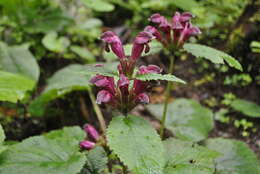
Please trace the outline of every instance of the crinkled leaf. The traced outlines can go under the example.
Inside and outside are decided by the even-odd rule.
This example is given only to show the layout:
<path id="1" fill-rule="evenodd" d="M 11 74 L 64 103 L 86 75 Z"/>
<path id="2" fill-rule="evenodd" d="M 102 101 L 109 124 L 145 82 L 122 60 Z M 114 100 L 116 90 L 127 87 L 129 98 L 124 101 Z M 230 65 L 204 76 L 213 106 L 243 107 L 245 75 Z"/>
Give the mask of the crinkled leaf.
<path id="1" fill-rule="evenodd" d="M 221 155 L 221 156 L 216 159 L 216 170 L 217 168 L 216 174 L 260 174 L 260 164 L 256 156 L 252 150 L 243 142 L 235 140 L 232 140 L 220 138 L 214 138 L 206 141 L 206 146 L 210 149 L 214 150 L 222 154 Z"/>
<path id="2" fill-rule="evenodd" d="M 59 53 L 65 52 L 67 48 L 70 44 L 70 41 L 65 37 L 59 37 L 58 39 L 58 34 L 55 32 L 51 32 L 49 33 L 48 33 L 44 36 L 42 40 L 42 44 L 49 50 L 54 52 Z"/>
<path id="3" fill-rule="evenodd" d="M 260 106 L 255 103 L 248 101 L 240 99 L 236 99 L 232 101 L 231 106 L 231 107 L 237 111 L 241 112 L 247 116 L 252 117 L 260 117 Z"/>
<path id="4" fill-rule="evenodd" d="M 126 117 L 120 116 L 114 117 L 110 124 L 108 128 L 107 133 L 108 144 L 110 148 L 120 159 L 124 164 L 128 166 L 130 170 L 132 170 L 134 174 L 146 174 L 152 171 L 156 171 L 158 174 L 162 174 L 163 167 L 165 162 L 163 154 L 164 156 L 163 146 L 159 136 L 158 135 L 155 130 L 151 127 L 149 123 L 142 118 L 135 116 L 128 116 Z"/>
<path id="5" fill-rule="evenodd" d="M 163 80 L 175 82 L 186 84 L 186 82 L 175 76 L 170 74 L 163 74 L 165 75 L 161 74 L 152 73 L 148 74 L 137 74 L 135 78 L 143 81 L 159 80 Z"/>
<path id="6" fill-rule="evenodd" d="M 32 115 L 37 116 L 42 116 L 48 103 L 53 100 L 63 96 L 73 91 L 80 90 L 84 90 L 89 89 L 90 85 L 89 81 L 94 75 L 99 74 L 110 76 L 114 76 L 116 68 L 115 69 L 116 65 L 115 63 L 109 63 L 111 64 L 106 64 L 105 63 L 103 67 L 94 67 L 96 66 L 92 64 L 86 65 L 81 65 L 73 64 L 75 65 L 70 65 L 58 71 L 49 79 L 48 80 L 48 84 L 46 88 L 41 95 L 32 102 L 29 107 L 29 111 Z"/>
<path id="7" fill-rule="evenodd" d="M 114 10 L 114 5 L 110 3 L 105 0 L 81 0 L 86 6 L 96 11 L 105 12 L 109 12 Z"/>
<path id="8" fill-rule="evenodd" d="M 210 47 L 204 45 L 187 43 L 188 44 L 184 44 L 184 49 L 188 52 L 192 54 L 197 57 L 200 57 L 205 58 L 209 60 L 214 63 L 218 64 L 222 64 L 224 63 L 224 59 L 228 64 L 228 65 L 242 71 L 242 67 L 241 65 L 236 59 L 229 55 L 223 52 Z"/>
<path id="9" fill-rule="evenodd" d="M 186 173 L 193 174 L 214 174 L 215 169 L 214 160 L 215 158 L 219 156 L 219 153 L 214 151 L 198 145 L 189 141 L 183 141 L 176 139 L 171 138 L 164 141 L 167 162 L 165 167 L 164 174 L 188 174 Z"/>
<path id="10" fill-rule="evenodd" d="M 19 173 L 24 174 L 47 174 L 66 174 L 64 173 L 73 174 L 77 174 L 81 169 L 84 165 L 86 158 L 84 154 L 79 152 L 79 141 L 85 138 L 85 132 L 78 127 L 69 127 L 61 130 L 54 131 L 48 134 L 41 136 L 37 136 L 26 139 L 20 143 L 11 146 L 5 151 L 0 155 L 0 174 L 17 174 Z"/>
<path id="11" fill-rule="evenodd" d="M 193 100 L 185 99 L 178 99 L 173 102 L 168 104 L 168 109 L 166 117 L 166 122 L 165 124 L 167 129 L 171 130 L 178 138 L 186 140 L 195 141 L 199 141 L 207 138 L 208 134 L 212 129 L 214 125 L 213 119 L 213 115 L 212 111 L 202 106 L 197 102 Z M 156 118 L 161 119 L 164 105 L 162 104 L 151 104 L 146 106 L 148 109 Z"/>
<path id="12" fill-rule="evenodd" d="M 35 81 L 37 81 L 39 77 L 40 72 L 39 71 L 39 67 L 35 58 L 31 53 L 26 46 L 23 45 L 19 46 L 13 46 L 11 47 L 2 42 L 0 42 L 0 69 L 6 71 L 14 73 L 23 75 Z"/>
<path id="13" fill-rule="evenodd" d="M 23 76 L 17 74 L 13 74 L 8 72 L 0 71 L 0 101 L 5 101 L 14 102 L 14 103 L 18 101 L 18 100 L 22 100 L 25 96 L 25 93 L 28 91 L 33 89 L 35 85 L 35 82 L 32 80 Z"/>

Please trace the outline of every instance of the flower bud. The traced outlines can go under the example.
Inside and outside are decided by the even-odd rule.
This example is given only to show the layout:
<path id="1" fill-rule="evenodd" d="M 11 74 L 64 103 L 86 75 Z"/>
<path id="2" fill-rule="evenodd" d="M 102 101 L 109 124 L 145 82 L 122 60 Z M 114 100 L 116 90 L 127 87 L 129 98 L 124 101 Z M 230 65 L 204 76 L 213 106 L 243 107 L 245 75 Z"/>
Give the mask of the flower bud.
<path id="1" fill-rule="evenodd" d="M 162 72 L 161 68 L 155 65 L 150 65 L 146 66 L 141 66 L 139 69 L 138 74 L 143 74 L 154 73 L 158 74 Z"/>
<path id="2" fill-rule="evenodd" d="M 99 140 L 100 136 L 96 129 L 91 125 L 90 124 L 86 124 L 85 126 L 84 124 L 84 129 L 88 136 L 94 140 L 96 142 Z"/>
<path id="3" fill-rule="evenodd" d="M 127 96 L 129 93 L 128 89 L 130 82 L 128 78 L 123 74 L 120 74 L 120 77 L 118 81 L 118 86 L 122 94 L 122 95 Z"/>
<path id="4" fill-rule="evenodd" d="M 109 91 L 105 90 L 102 90 L 98 92 L 96 102 L 98 104 L 111 102 L 113 98 L 113 96 Z"/>
<path id="5" fill-rule="evenodd" d="M 136 103 L 147 104 L 149 103 L 149 97 L 146 93 L 143 93 L 139 94 L 136 98 Z"/>
<path id="6" fill-rule="evenodd" d="M 82 141 L 81 140 L 80 144 L 79 144 L 81 149 L 83 149 L 90 150 L 94 148 L 95 144 L 96 143 L 86 140 Z"/>

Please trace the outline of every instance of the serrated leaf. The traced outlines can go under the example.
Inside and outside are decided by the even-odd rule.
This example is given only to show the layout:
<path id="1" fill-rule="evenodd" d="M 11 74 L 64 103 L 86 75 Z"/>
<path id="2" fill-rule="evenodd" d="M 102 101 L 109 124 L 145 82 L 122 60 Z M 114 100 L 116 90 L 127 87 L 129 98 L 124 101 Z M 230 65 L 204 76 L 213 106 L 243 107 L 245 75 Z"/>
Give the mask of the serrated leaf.
<path id="1" fill-rule="evenodd" d="M 90 150 L 87 154 L 87 161 L 84 168 L 83 169 L 80 173 L 81 174 L 100 174 L 106 167 L 106 165 L 108 161 L 107 155 L 104 149 L 100 146 L 96 146 L 94 149 Z"/>
<path id="2" fill-rule="evenodd" d="M 100 74 L 108 76 L 114 76 L 116 69 L 117 64 L 113 63 L 108 63 L 110 64 L 104 64 L 104 66 L 102 67 L 94 67 L 96 66 L 92 64 L 86 65 L 80 65 L 76 64 L 70 65 L 58 71 L 49 79 L 48 80 L 48 85 L 40 96 L 34 100 L 32 102 L 29 107 L 29 111 L 32 115 L 37 116 L 42 116 L 48 103 L 53 100 L 63 96 L 73 91 L 80 90 L 84 90 L 89 89 L 90 85 L 89 80 L 94 76 L 97 74 Z"/>
<path id="3" fill-rule="evenodd" d="M 255 103 L 248 101 L 240 99 L 234 99 L 231 104 L 231 107 L 237 111 L 241 112 L 247 116 L 252 117 L 260 117 L 260 106 Z"/>
<path id="4" fill-rule="evenodd" d="M 114 10 L 114 5 L 110 3 L 105 0 L 81 0 L 86 6 L 96 11 L 103 12 L 109 12 Z"/>
<path id="5" fill-rule="evenodd" d="M 166 121 L 165 125 L 167 129 L 171 130 L 178 138 L 185 140 L 195 141 L 199 141 L 205 139 L 213 128 L 214 124 L 212 111 L 202 106 L 197 102 L 193 100 L 185 99 L 178 99 L 173 102 L 168 104 L 168 109 L 166 117 Z M 162 115 L 164 106 L 163 104 L 150 104 L 146 106 L 150 112 L 157 118 L 161 120 Z"/>
<path id="6" fill-rule="evenodd" d="M 224 63 L 224 59 L 228 64 L 228 65 L 242 71 L 242 67 L 241 65 L 236 59 L 229 55 L 223 52 L 210 47 L 204 45 L 187 43 L 186 45 L 185 43 L 183 48 L 188 52 L 192 54 L 197 57 L 200 57 L 205 58 L 216 64 L 222 64 Z"/>
<path id="7" fill-rule="evenodd" d="M 206 146 L 210 149 L 214 150 L 222 154 L 221 156 L 216 159 L 216 170 L 217 168 L 216 174 L 260 174 L 260 164 L 256 156 L 248 146 L 243 142 L 235 140 L 232 140 L 220 138 L 214 138 L 206 141 Z"/>
<path id="8" fill-rule="evenodd" d="M 163 167 L 165 163 L 163 154 L 164 156 L 163 146 L 159 136 L 156 132 L 150 125 L 148 122 L 141 118 L 136 116 L 128 116 L 126 117 L 120 116 L 114 117 L 110 124 L 108 128 L 107 133 L 108 144 L 110 148 L 120 159 L 124 164 L 128 166 L 131 171 L 135 174 L 145 174 L 153 172 L 157 172 L 157 174 L 162 174 Z"/>
<path id="9" fill-rule="evenodd" d="M 52 32 L 48 33 L 44 36 L 42 40 L 42 44 L 49 50 L 54 52 L 59 53 L 65 52 L 67 48 L 70 44 L 70 41 L 65 37 L 58 37 L 58 36 L 57 32 Z"/>
<path id="10" fill-rule="evenodd" d="M 149 74 L 137 74 L 135 78 L 139 80 L 145 81 L 158 80 L 162 80 L 176 82 L 186 84 L 186 82 L 175 76 L 170 74 L 163 74 L 165 75 L 161 74 L 151 73 Z"/>
<path id="11" fill-rule="evenodd" d="M 24 174 L 47 174 L 66 174 L 64 173 L 73 174 L 77 174 L 81 169 L 84 165 L 86 158 L 84 153 L 79 152 L 79 147 L 78 142 L 85 138 L 85 132 L 78 127 L 68 127 L 61 130 L 54 131 L 48 134 L 41 136 L 37 136 L 29 138 L 15 145 L 9 146 L 8 150 L 4 151 L 0 156 L 0 174 L 17 174 L 19 173 Z"/>
<path id="12" fill-rule="evenodd" d="M 164 171 L 164 174 L 188 174 L 186 173 L 193 174 L 214 174 L 215 169 L 214 160 L 215 158 L 219 156 L 219 153 L 198 145 L 189 141 L 183 141 L 176 139 L 171 138 L 164 141 L 165 151 L 167 152 L 166 155 L 167 162 L 166 167 Z"/>
<path id="13" fill-rule="evenodd" d="M 0 71 L 0 101 L 17 102 L 18 100 L 22 100 L 24 97 L 26 92 L 33 89 L 35 85 L 35 82 L 32 80 L 23 76 L 17 74 L 13 74 L 8 72 Z"/>
<path id="14" fill-rule="evenodd" d="M 40 72 L 39 71 L 39 67 L 36 60 L 29 50 L 28 49 L 28 48 L 22 45 L 18 46 L 13 46 L 11 47 L 2 42 L 0 42 L 0 68 L 1 70 L 23 75 L 35 81 L 38 81 L 39 76 Z"/>

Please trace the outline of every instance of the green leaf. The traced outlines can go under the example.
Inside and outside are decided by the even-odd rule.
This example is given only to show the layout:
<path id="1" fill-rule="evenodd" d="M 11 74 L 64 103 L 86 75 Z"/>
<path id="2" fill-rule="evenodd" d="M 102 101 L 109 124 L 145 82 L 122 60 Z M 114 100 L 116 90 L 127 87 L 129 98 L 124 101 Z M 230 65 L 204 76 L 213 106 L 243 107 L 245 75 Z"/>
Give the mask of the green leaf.
<path id="1" fill-rule="evenodd" d="M 0 71 L 0 101 L 5 101 L 14 102 L 14 103 L 18 101 L 18 100 L 22 100 L 24 97 L 26 92 L 33 89 L 35 85 L 35 83 L 34 81 L 23 76 L 17 74 L 13 74 L 8 72 Z"/>
<path id="2" fill-rule="evenodd" d="M 236 59 L 229 55 L 223 52 L 210 47 L 198 44 L 194 44 L 186 43 L 188 44 L 184 44 L 184 49 L 188 52 L 192 54 L 196 57 L 200 57 L 205 58 L 216 64 L 222 64 L 224 63 L 224 59 L 228 64 L 228 65 L 237 69 L 241 71 L 243 70 L 241 65 Z"/>
<path id="3" fill-rule="evenodd" d="M 190 11 L 196 7 L 197 7 L 200 5 L 196 2 L 198 1 L 192 0 L 172 0 L 174 1 L 170 1 L 170 3 L 175 5 L 177 7 L 184 10 Z"/>
<path id="4" fill-rule="evenodd" d="M 198 145 L 189 141 L 183 141 L 176 139 L 171 138 L 164 141 L 165 151 L 167 152 L 166 155 L 167 162 L 166 167 L 164 171 L 164 174 L 188 174 L 186 173 L 193 174 L 214 174 L 215 169 L 214 160 L 215 158 L 219 156 L 219 153 Z"/>
<path id="5" fill-rule="evenodd" d="M 217 168 L 216 174 L 260 174 L 260 164 L 256 156 L 248 146 L 243 142 L 235 140 L 231 140 L 220 138 L 214 138 L 206 141 L 206 146 L 211 149 L 216 151 L 222 154 L 221 156 L 216 159 L 216 170 Z"/>
<path id="6" fill-rule="evenodd" d="M 152 74 L 137 74 L 135 78 L 139 80 L 145 81 L 158 80 L 163 80 L 175 82 L 186 84 L 187 83 L 179 78 L 175 77 L 175 76 L 170 74 L 166 74 L 162 75 L 163 74 L 150 73 Z"/>
<path id="7" fill-rule="evenodd" d="M 173 102 L 168 104 L 168 109 L 166 117 L 166 122 L 165 124 L 167 129 L 171 130 L 178 138 L 185 140 L 195 141 L 199 141 L 207 138 L 208 134 L 213 128 L 214 124 L 212 111 L 202 106 L 197 102 L 193 100 L 185 99 L 178 99 Z M 147 106 L 148 110 L 157 118 L 161 120 L 164 104 L 151 104 Z"/>
<path id="8" fill-rule="evenodd" d="M 142 118 L 135 116 L 129 116 L 125 117 L 121 116 L 117 116 L 119 117 L 114 117 L 109 126 L 107 132 L 108 145 L 124 164 L 128 166 L 131 171 L 135 174 L 147 174 L 152 171 L 153 172 L 157 172 L 157 174 L 162 174 L 163 167 L 165 163 L 164 159 L 164 155 L 163 146 L 159 136 L 158 135 L 155 130 L 151 127 L 149 123 Z"/>
<path id="9" fill-rule="evenodd" d="M 114 5 L 110 3 L 105 0 L 81 0 L 86 6 L 96 11 L 103 12 L 109 12 L 114 10 Z"/>
<path id="10" fill-rule="evenodd" d="M 5 135 L 4 131 L 0 123 L 0 154 L 6 149 L 3 145 L 5 138 L 6 138 Z"/>
<path id="11" fill-rule="evenodd" d="M 6 71 L 14 73 L 23 75 L 35 81 L 38 81 L 39 76 L 40 72 L 39 71 L 39 67 L 35 58 L 28 49 L 28 48 L 23 45 L 19 46 L 14 46 L 10 47 L 4 43 L 0 41 L 0 69 Z"/>
<path id="12" fill-rule="evenodd" d="M 89 81 L 94 75 L 99 74 L 110 76 L 114 76 L 117 64 L 113 63 L 109 63 L 111 64 L 106 64 L 105 63 L 103 67 L 94 67 L 96 66 L 92 64 L 86 65 L 81 65 L 73 64 L 75 65 L 70 65 L 58 71 L 49 79 L 48 80 L 48 84 L 46 88 L 41 95 L 32 102 L 29 107 L 29 111 L 32 115 L 37 116 L 42 116 L 48 103 L 53 100 L 61 97 L 73 91 L 81 90 L 85 90 L 89 89 L 90 85 Z"/>
<path id="13" fill-rule="evenodd" d="M 82 58 L 83 59 L 88 61 L 89 62 L 95 62 L 95 56 L 86 48 L 81 47 L 77 46 L 72 46 L 70 47 L 71 51 L 72 51 Z"/>
<path id="14" fill-rule="evenodd" d="M 87 161 L 84 168 L 83 169 L 80 174 L 100 174 L 106 167 L 106 165 L 108 161 L 107 155 L 105 151 L 102 146 L 98 146 L 88 152 L 87 157 Z"/>
<path id="15" fill-rule="evenodd" d="M 51 32 L 47 34 L 43 37 L 42 42 L 42 44 L 49 50 L 54 52 L 59 53 L 65 52 L 67 48 L 70 45 L 70 41 L 65 37 L 59 37 L 58 39 L 58 34 L 55 32 Z"/>
<path id="16" fill-rule="evenodd" d="M 64 174 L 66 173 L 71 174 L 77 174 L 81 170 L 85 163 L 86 159 L 84 153 L 79 153 L 79 142 L 85 138 L 85 132 L 78 127 L 68 127 L 61 130 L 54 131 L 42 136 L 37 136 L 29 138 L 17 144 L 9 146 L 8 150 L 4 151 L 0 156 L 0 174 L 15 174 L 19 173 L 24 174 Z"/>
<path id="17" fill-rule="evenodd" d="M 231 107 L 237 111 L 241 112 L 247 116 L 252 117 L 260 117 L 260 106 L 255 103 L 248 101 L 240 99 L 234 99 L 231 104 Z"/>

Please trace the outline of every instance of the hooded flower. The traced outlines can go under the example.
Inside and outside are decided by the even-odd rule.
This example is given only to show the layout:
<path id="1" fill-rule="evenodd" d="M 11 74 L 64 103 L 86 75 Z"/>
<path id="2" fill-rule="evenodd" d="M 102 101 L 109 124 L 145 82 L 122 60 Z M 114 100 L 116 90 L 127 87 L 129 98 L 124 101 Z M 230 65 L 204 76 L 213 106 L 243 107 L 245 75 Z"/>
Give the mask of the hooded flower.
<path id="1" fill-rule="evenodd" d="M 123 46 L 120 39 L 119 38 L 116 34 L 110 31 L 107 31 L 102 34 L 101 38 L 106 44 L 106 51 L 110 52 L 108 51 L 110 51 L 109 45 L 114 53 L 115 54 L 121 59 L 125 58 L 125 55 Z"/>
<path id="2" fill-rule="evenodd" d="M 98 141 L 100 137 L 99 133 L 98 132 L 92 125 L 88 124 L 86 124 L 85 126 L 84 124 L 84 129 L 86 133 L 89 137 L 95 141 Z"/>
<path id="3" fill-rule="evenodd" d="M 139 58 L 141 55 L 144 50 L 146 54 L 147 53 L 148 53 L 150 49 L 150 48 L 148 44 L 154 37 L 152 34 L 152 33 L 145 31 L 141 32 L 140 32 L 135 39 L 133 45 L 132 51 L 131 58 L 135 60 Z"/>
<path id="4" fill-rule="evenodd" d="M 83 149 L 90 150 L 94 148 L 95 144 L 96 143 L 86 140 L 82 141 L 80 143 L 80 148 Z"/>

